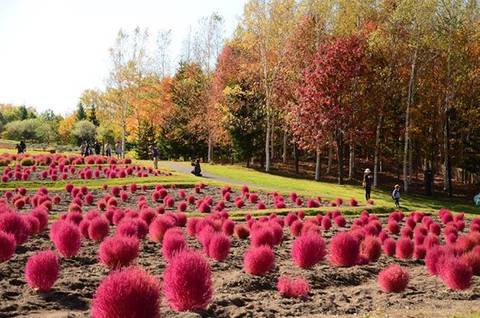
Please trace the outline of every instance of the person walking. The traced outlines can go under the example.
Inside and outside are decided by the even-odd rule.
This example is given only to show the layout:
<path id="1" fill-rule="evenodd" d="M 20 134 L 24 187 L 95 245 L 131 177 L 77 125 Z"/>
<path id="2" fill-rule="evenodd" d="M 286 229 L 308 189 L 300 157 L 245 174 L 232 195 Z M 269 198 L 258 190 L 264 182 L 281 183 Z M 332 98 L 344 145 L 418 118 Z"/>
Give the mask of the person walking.
<path id="1" fill-rule="evenodd" d="M 395 206 L 396 208 L 400 208 L 400 185 L 396 184 L 392 193 L 392 199 L 394 200 Z"/>
<path id="2" fill-rule="evenodd" d="M 105 145 L 104 149 L 105 153 L 105 154 L 107 157 L 111 157 L 112 153 L 112 149 L 111 145 L 107 142 Z"/>
<path id="3" fill-rule="evenodd" d="M 364 172 L 363 182 L 363 186 L 365 190 L 365 197 L 367 201 L 370 200 L 371 190 L 372 183 L 373 181 L 373 177 L 369 168 L 366 168 Z"/>
<path id="4" fill-rule="evenodd" d="M 118 141 L 115 145 L 115 152 L 118 159 L 121 159 L 122 157 L 122 148 L 120 143 Z"/>
<path id="5" fill-rule="evenodd" d="M 158 169 L 159 152 L 158 148 L 154 145 L 153 147 L 152 145 L 151 151 L 153 162 L 153 164 L 155 169 Z"/>

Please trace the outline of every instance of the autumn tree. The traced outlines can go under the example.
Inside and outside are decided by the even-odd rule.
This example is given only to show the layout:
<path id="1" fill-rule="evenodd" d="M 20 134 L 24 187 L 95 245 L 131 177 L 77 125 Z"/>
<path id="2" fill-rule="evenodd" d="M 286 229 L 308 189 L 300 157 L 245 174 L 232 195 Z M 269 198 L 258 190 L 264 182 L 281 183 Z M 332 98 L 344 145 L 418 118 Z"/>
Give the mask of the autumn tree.
<path id="1" fill-rule="evenodd" d="M 353 36 L 345 38 L 334 39 L 319 47 L 312 66 L 306 69 L 302 83 L 299 87 L 299 104 L 292 111 L 291 124 L 295 135 L 303 148 L 315 150 L 329 134 L 333 135 L 337 149 L 338 171 L 338 183 L 343 184 L 343 168 L 345 139 L 355 127 L 350 115 L 355 104 L 353 97 L 356 88 L 365 71 L 364 59 L 365 59 L 364 45 L 361 38 Z"/>

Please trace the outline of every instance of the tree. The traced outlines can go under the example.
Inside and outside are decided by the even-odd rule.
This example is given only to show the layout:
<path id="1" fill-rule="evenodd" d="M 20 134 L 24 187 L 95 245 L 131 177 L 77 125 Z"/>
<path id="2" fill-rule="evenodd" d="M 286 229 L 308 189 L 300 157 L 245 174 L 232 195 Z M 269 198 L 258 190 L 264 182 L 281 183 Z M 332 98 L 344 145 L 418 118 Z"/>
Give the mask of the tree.
<path id="1" fill-rule="evenodd" d="M 85 120 L 87 119 L 87 115 L 84 108 L 83 104 L 80 101 L 77 106 L 76 116 L 76 120 L 79 121 Z"/>
<path id="2" fill-rule="evenodd" d="M 256 106 L 263 101 L 263 97 L 261 93 L 252 88 L 252 83 L 243 82 L 226 88 L 224 92 L 225 100 L 223 112 L 225 116 L 224 124 L 230 136 L 233 145 L 234 155 L 236 160 L 244 161 L 249 165 L 251 159 L 261 153 L 263 142 L 262 136 L 264 132 L 263 122 L 265 115 L 262 108 Z"/>
<path id="3" fill-rule="evenodd" d="M 143 121 L 140 126 L 138 133 L 137 142 L 135 147 L 137 158 L 143 160 L 151 158 L 151 149 L 156 143 L 157 138 L 155 130 L 152 124 L 147 121 Z"/>
<path id="4" fill-rule="evenodd" d="M 72 135 L 71 135 L 73 127 L 76 121 L 76 115 L 75 113 L 71 115 L 66 117 L 62 120 L 59 122 L 58 129 L 59 139 L 62 144 L 69 144 L 73 142 Z"/>
<path id="5" fill-rule="evenodd" d="M 251 0 L 246 4 L 245 9 L 240 36 L 243 36 L 245 44 L 248 45 L 257 56 L 257 63 L 259 63 L 265 99 L 264 105 L 265 109 L 266 130 L 265 137 L 265 171 L 270 171 L 271 161 L 271 151 L 272 121 L 276 110 L 273 103 L 273 88 L 276 81 L 281 59 L 284 55 L 285 51 L 285 43 L 294 22 L 295 4 L 295 0 Z"/>
<path id="6" fill-rule="evenodd" d="M 97 127 L 100 125 L 99 121 L 96 114 L 96 108 L 95 104 L 91 104 L 90 111 L 88 116 L 88 120 L 91 122 Z"/>
<path id="7" fill-rule="evenodd" d="M 15 140 L 24 140 L 32 142 L 45 143 L 49 143 L 53 141 L 56 136 L 56 132 L 52 128 L 49 123 L 41 119 L 37 118 L 32 118 L 30 119 L 21 120 L 17 121 L 13 121 L 9 123 L 5 126 L 5 130 L 3 134 L 5 138 Z"/>
<path id="8" fill-rule="evenodd" d="M 365 71 L 365 56 L 363 40 L 359 37 L 354 36 L 335 39 L 324 44 L 319 47 L 313 63 L 304 73 L 303 83 L 299 86 L 299 105 L 292 110 L 291 124 L 293 128 L 293 132 L 298 139 L 302 147 L 308 149 L 317 149 L 322 140 L 332 134 L 336 143 L 338 164 L 338 183 L 343 184 L 343 156 L 345 138 L 355 131 L 355 124 L 352 120 L 351 115 L 355 102 L 352 97 Z"/>
<path id="9" fill-rule="evenodd" d="M 87 120 L 80 120 L 82 121 L 77 121 L 73 126 L 73 128 L 71 132 L 72 135 L 75 139 L 78 145 L 84 142 L 92 142 L 95 140 L 96 136 L 96 128 L 94 124 Z"/>

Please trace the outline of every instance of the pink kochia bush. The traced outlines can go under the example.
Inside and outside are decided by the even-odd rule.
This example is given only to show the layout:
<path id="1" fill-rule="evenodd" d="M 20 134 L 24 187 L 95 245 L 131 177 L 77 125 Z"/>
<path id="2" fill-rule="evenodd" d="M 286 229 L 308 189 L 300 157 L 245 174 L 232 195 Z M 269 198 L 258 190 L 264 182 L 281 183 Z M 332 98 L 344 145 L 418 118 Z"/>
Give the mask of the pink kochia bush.
<path id="1" fill-rule="evenodd" d="M 247 250 L 244 255 L 244 271 L 250 274 L 260 276 L 265 274 L 269 271 L 274 267 L 274 263 L 275 257 L 274 253 L 270 246 L 266 245 L 263 245 L 258 247 L 252 247 Z"/>
<path id="2" fill-rule="evenodd" d="M 136 237 L 118 236 L 107 238 L 100 244 L 98 252 L 98 257 L 101 263 L 107 267 L 111 269 L 117 269 L 131 265 L 138 256 L 139 254 L 139 241 Z"/>
<path id="3" fill-rule="evenodd" d="M 277 289 L 282 296 L 283 297 L 297 298 L 298 297 L 307 296 L 310 290 L 310 286 L 306 280 L 302 278 L 291 278 L 287 276 L 281 276 L 278 280 L 277 285 Z"/>
<path id="4" fill-rule="evenodd" d="M 13 234 L 8 234 L 2 231 L 0 231 L 0 263 L 4 262 L 12 257 L 15 251 L 16 245 L 16 243 L 15 238 Z"/>
<path id="5" fill-rule="evenodd" d="M 89 238 L 95 241 L 100 242 L 107 236 L 108 236 L 109 230 L 109 223 L 107 219 L 103 217 L 95 217 L 90 223 L 88 229 L 88 234 Z"/>
<path id="6" fill-rule="evenodd" d="M 81 234 L 78 228 L 74 225 L 68 222 L 62 221 L 58 221 L 53 223 L 50 231 L 50 238 L 59 252 L 63 257 L 68 258 L 75 256 L 78 252 L 81 246 Z"/>
<path id="7" fill-rule="evenodd" d="M 170 306 L 177 311 L 187 311 L 205 309 L 210 302 L 212 298 L 213 291 L 212 290 L 211 270 L 207 261 L 202 255 L 195 251 L 187 250 L 183 250 L 174 257 L 168 264 L 164 272 L 163 283 L 164 294 Z"/>
<path id="8" fill-rule="evenodd" d="M 211 236 L 208 246 L 208 256 L 218 261 L 224 261 L 228 256 L 230 249 L 231 244 L 229 238 L 224 234 L 220 233 L 216 233 Z"/>
<path id="9" fill-rule="evenodd" d="M 338 233 L 331 239 L 329 249 L 329 259 L 331 264 L 335 266 L 346 267 L 352 266 L 356 264 L 358 260 L 359 256 L 359 243 L 357 239 L 351 234 L 346 232 Z"/>
<path id="10" fill-rule="evenodd" d="M 409 276 L 408 272 L 398 265 L 391 265 L 379 272 L 378 279 L 378 283 L 380 287 L 384 292 L 389 293 L 397 293 L 401 292 L 405 290 L 408 284 L 409 280 Z"/>
<path id="11" fill-rule="evenodd" d="M 157 279 L 150 275 L 142 269 L 135 267 L 130 267 L 123 270 L 113 272 L 102 281 L 96 291 L 91 306 L 91 317 L 94 318 L 142 318 L 147 317 L 156 318 L 160 317 L 161 287 Z"/>
<path id="12" fill-rule="evenodd" d="M 162 254 L 165 259 L 169 262 L 174 256 L 176 254 L 185 249 L 186 249 L 187 245 L 186 241 L 181 231 L 176 228 L 171 228 L 167 230 L 164 236 L 162 244 Z"/>
<path id="13" fill-rule="evenodd" d="M 455 290 L 464 290 L 469 288 L 471 284 L 472 278 L 472 271 L 470 267 L 464 262 L 454 257 L 451 257 L 441 262 L 439 270 L 440 276 L 445 285 L 450 289 Z"/>
<path id="14" fill-rule="evenodd" d="M 291 254 L 292 258 L 297 265 L 302 268 L 310 268 L 314 266 L 321 261 L 322 261 L 326 254 L 325 247 L 325 243 L 323 239 L 318 233 L 309 232 L 295 239 L 292 246 Z"/>
<path id="15" fill-rule="evenodd" d="M 11 212 L 0 213 L 0 231 L 7 233 L 13 234 L 17 245 L 21 245 L 28 239 L 28 235 L 29 229 L 27 222 L 22 218 L 20 214 L 15 213 Z"/>
<path id="16" fill-rule="evenodd" d="M 33 289 L 38 290 L 42 292 L 50 290 L 53 285 L 58 278 L 59 274 L 59 261 L 57 256 L 54 252 L 50 251 L 41 251 L 30 257 L 29 258 L 25 266 L 25 279 L 28 285 Z"/>

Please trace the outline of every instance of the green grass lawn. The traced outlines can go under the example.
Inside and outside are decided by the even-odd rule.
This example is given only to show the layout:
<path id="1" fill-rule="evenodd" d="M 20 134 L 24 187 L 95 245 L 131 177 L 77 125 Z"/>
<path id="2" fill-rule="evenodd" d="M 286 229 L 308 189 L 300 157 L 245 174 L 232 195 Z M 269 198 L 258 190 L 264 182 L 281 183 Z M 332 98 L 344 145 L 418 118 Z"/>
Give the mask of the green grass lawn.
<path id="1" fill-rule="evenodd" d="M 261 189 L 271 191 L 277 191 L 287 194 L 291 192 L 296 192 L 303 195 L 313 197 L 320 196 L 321 198 L 330 200 L 339 197 L 347 200 L 353 197 L 358 200 L 360 204 L 365 204 L 363 188 L 359 186 L 345 185 L 293 178 L 269 174 L 258 171 L 237 165 L 220 165 L 202 164 L 202 170 L 238 182 L 243 182 L 254 185 Z M 480 214 L 480 209 L 467 202 L 458 199 L 441 197 L 431 197 L 407 194 L 402 193 L 401 203 L 403 210 L 417 210 L 430 211 L 437 210 L 443 207 L 456 211 L 462 211 L 474 214 Z M 390 191 L 372 190 L 372 197 L 375 201 L 375 206 L 390 209 L 394 208 L 390 193 Z M 190 165 L 190 162 L 185 162 L 184 165 Z"/>

